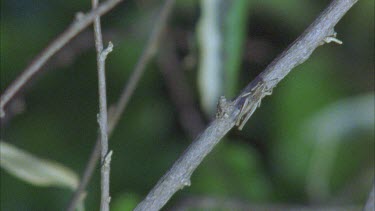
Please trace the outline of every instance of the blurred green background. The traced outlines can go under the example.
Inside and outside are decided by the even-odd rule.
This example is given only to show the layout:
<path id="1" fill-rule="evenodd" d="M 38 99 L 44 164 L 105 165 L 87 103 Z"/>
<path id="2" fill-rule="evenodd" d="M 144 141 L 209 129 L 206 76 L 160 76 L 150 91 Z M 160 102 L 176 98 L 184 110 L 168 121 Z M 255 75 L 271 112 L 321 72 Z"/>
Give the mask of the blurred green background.
<path id="1" fill-rule="evenodd" d="M 242 131 L 232 130 L 203 162 L 192 176 L 192 185 L 178 192 L 166 206 L 165 210 L 185 206 L 196 210 L 204 199 L 215 199 L 219 208 L 228 199 L 251 205 L 256 204 L 310 205 L 319 206 L 363 206 L 374 179 L 374 0 L 361 0 L 348 12 L 335 28 L 344 45 L 329 44 L 318 48 L 308 61 L 299 66 L 279 84 L 271 96 L 266 98 Z M 197 72 L 201 56 L 197 33 L 197 24 L 202 13 L 200 0 L 178 0 L 174 7 L 157 54 L 150 63 L 110 140 L 110 147 L 114 152 L 111 165 L 111 210 L 130 210 L 144 197 L 196 136 L 196 132 L 204 128 L 213 116 L 205 113 L 200 103 L 201 90 L 197 84 Z M 61 50 L 7 107 L 8 115 L 1 121 L 1 139 L 36 156 L 61 163 L 81 175 L 98 134 L 96 117 L 98 110 L 96 58 L 93 40 L 92 28 L 88 28 Z M 221 29 L 226 33 L 239 39 L 237 47 L 226 49 L 226 55 L 235 55 L 230 71 L 239 71 L 230 77 L 230 91 L 223 91 L 232 97 L 258 74 L 301 33 L 328 4 L 328 0 L 251 1 L 245 8 L 233 7 L 234 20 L 243 22 L 237 26 Z M 2 0 L 1 8 L 1 93 L 43 48 L 69 25 L 78 11 L 89 11 L 91 1 Z M 163 1 L 129 0 L 122 3 L 101 19 L 105 44 L 110 40 L 116 45 L 106 61 L 108 105 L 115 103 L 146 43 Z M 40 187 L 27 184 L 1 169 L 1 210 L 60 210 L 66 206 L 72 194 L 71 190 L 52 187 Z M 99 171 L 96 172 L 87 190 L 86 210 L 99 210 Z M 193 108 L 198 118 L 185 118 Z M 225 11 L 221 14 L 223 19 L 230 18 Z M 192 97 L 181 105 L 181 99 L 187 99 L 186 95 Z M 180 73 L 177 78 L 173 71 Z"/>

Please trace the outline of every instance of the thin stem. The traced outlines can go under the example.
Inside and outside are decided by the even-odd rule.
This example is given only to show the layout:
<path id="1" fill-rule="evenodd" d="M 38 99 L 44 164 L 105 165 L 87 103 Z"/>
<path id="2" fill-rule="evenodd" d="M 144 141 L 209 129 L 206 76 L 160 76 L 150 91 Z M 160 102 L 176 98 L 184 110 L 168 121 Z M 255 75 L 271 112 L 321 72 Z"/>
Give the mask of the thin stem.
<path id="1" fill-rule="evenodd" d="M 91 10 L 89 13 L 85 14 L 78 12 L 76 18 L 72 24 L 62 33 L 43 50 L 29 65 L 8 87 L 3 93 L 0 98 L 0 117 L 5 116 L 4 108 L 7 104 L 20 90 L 40 69 L 53 55 L 65 45 L 75 36 L 94 21 L 95 18 L 104 14 L 110 10 L 122 0 L 108 0 L 101 4 L 95 9 Z"/>
<path id="2" fill-rule="evenodd" d="M 118 101 L 109 111 L 108 126 L 108 136 L 110 137 L 122 114 L 126 108 L 128 104 L 129 100 L 133 93 L 140 79 L 144 72 L 145 68 L 150 61 L 154 54 L 158 46 L 158 43 L 167 22 L 168 17 L 172 11 L 172 7 L 175 1 L 176 0 L 166 0 L 162 8 L 159 16 L 154 25 L 155 25 L 143 52 L 136 65 L 129 79 L 127 84 L 125 85 Z M 69 211 L 73 211 L 81 197 L 81 196 L 89 182 L 95 169 L 95 167 L 100 157 L 100 137 L 98 137 L 95 145 L 92 151 L 77 189 L 73 195 L 72 199 L 69 203 L 67 210 Z"/>
<path id="3" fill-rule="evenodd" d="M 94 29 L 95 45 L 97 53 L 98 78 L 99 100 L 99 115 L 98 119 L 100 135 L 101 157 L 101 196 L 100 211 L 109 211 L 110 196 L 109 192 L 110 180 L 110 162 L 112 153 L 108 154 L 108 137 L 107 130 L 108 132 L 107 107 L 106 87 L 105 68 L 105 61 L 108 53 L 112 51 L 113 46 L 110 41 L 109 45 L 107 49 L 103 50 L 103 43 L 101 29 L 100 17 L 97 16 L 94 21 Z M 92 0 L 92 6 L 94 10 L 98 4 L 98 0 Z"/>
<path id="4" fill-rule="evenodd" d="M 314 50 L 323 43 L 326 38 L 335 35 L 333 28 L 342 17 L 358 0 L 334 0 L 290 47 L 279 56 L 254 80 L 241 92 L 235 100 L 228 102 L 223 98 L 220 99 L 217 117 L 208 127 L 188 148 L 174 164 L 171 168 L 158 182 L 143 201 L 135 208 L 135 211 L 151 211 L 160 210 L 176 192 L 186 186 L 190 185 L 190 178 L 192 174 L 202 161 L 221 139 L 236 123 L 244 114 L 246 119 L 249 118 L 265 96 L 270 94 L 270 92 L 293 68 L 307 60 Z M 250 113 L 245 114 L 241 112 L 244 105 L 255 105 L 254 109 L 249 109 Z"/>

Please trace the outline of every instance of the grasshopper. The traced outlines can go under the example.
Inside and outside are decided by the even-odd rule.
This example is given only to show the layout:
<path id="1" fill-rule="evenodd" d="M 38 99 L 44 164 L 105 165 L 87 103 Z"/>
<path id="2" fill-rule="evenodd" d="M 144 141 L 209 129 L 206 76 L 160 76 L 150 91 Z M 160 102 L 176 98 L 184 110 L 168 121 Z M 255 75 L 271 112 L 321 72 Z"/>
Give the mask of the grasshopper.
<path id="1" fill-rule="evenodd" d="M 252 115 L 258 106 L 259 107 L 260 107 L 262 98 L 268 95 L 272 95 L 272 89 L 268 88 L 263 80 L 261 80 L 255 87 L 251 89 L 251 91 L 241 95 L 239 99 L 245 98 L 245 100 L 241 107 L 240 113 L 238 115 L 236 122 L 236 126 L 238 126 L 238 129 L 241 130 Z"/>

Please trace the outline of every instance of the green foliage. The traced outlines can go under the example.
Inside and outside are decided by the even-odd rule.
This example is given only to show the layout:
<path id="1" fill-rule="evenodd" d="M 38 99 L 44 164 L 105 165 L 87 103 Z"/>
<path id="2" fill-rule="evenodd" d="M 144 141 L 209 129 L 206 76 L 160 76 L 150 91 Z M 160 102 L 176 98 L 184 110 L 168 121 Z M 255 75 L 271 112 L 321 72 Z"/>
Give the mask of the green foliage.
<path id="1" fill-rule="evenodd" d="M 256 10 L 263 11 L 266 9 L 270 11 L 271 17 L 282 21 L 279 24 L 292 30 L 298 30 L 298 34 L 305 28 L 309 25 L 319 13 L 321 11 L 327 6 L 323 4 L 322 5 L 307 1 L 293 0 L 286 1 L 272 0 L 267 0 L 265 1 L 261 1 Z"/>
<path id="2" fill-rule="evenodd" d="M 224 48 L 223 52 L 224 56 L 225 88 L 225 95 L 228 97 L 234 97 L 238 90 L 238 82 L 241 69 L 243 54 L 245 48 L 246 34 L 249 12 L 251 11 L 250 8 L 251 0 L 235 0 L 233 1 L 226 1 L 227 6 L 226 11 L 223 15 L 224 23 L 223 30 L 224 38 L 223 42 Z"/>
<path id="3" fill-rule="evenodd" d="M 133 194 L 126 193 L 120 195 L 114 199 L 111 206 L 111 210 L 116 211 L 129 211 L 133 210 L 136 205 L 140 202 L 141 198 Z"/>
<path id="4" fill-rule="evenodd" d="M 262 101 L 262 105 L 241 132 L 232 131 L 212 152 L 192 176 L 192 185 L 179 192 L 168 205 L 172 207 L 185 197 L 199 195 L 240 199 L 251 202 L 312 204 L 314 200 L 322 203 L 337 199 L 354 204 L 362 204 L 368 192 L 368 183 L 373 181 L 374 145 L 372 128 L 367 129 L 345 130 L 345 135 L 332 137 L 323 144 L 317 145 L 316 131 L 326 128 L 328 136 L 335 131 L 324 124 L 342 128 L 343 121 L 332 118 L 333 112 L 322 112 L 332 104 L 373 91 L 374 2 L 364 0 L 355 5 L 335 28 L 344 44 L 339 46 L 333 44 L 320 46 L 305 63 L 298 67 L 274 89 L 273 94 Z M 81 175 L 97 136 L 97 116 L 98 108 L 95 50 L 93 46 L 64 55 L 47 65 L 44 71 L 17 96 L 22 109 L 11 118 L 1 122 L 1 138 L 49 160 L 57 160 Z M 112 210 L 130 210 L 140 201 L 191 142 L 188 134 L 181 127 L 178 110 L 160 71 L 161 67 L 155 58 L 148 66 L 142 79 L 110 140 L 109 148 L 113 150 L 111 180 Z M 270 60 L 285 49 L 312 21 L 328 2 L 320 1 L 227 1 L 227 11 L 220 14 L 222 18 L 220 31 L 225 39 L 223 46 L 225 58 L 217 60 L 224 71 L 206 79 L 219 83 L 222 94 L 233 96 L 268 64 L 243 55 L 265 56 L 262 61 Z M 43 48 L 70 23 L 77 11 L 87 11 L 91 2 L 59 1 L 17 1 L 4 0 L 1 6 L 1 93 Z M 145 1 L 125 1 L 122 5 L 102 18 L 105 44 L 111 39 L 115 46 L 107 61 L 107 86 L 110 105 L 116 101 L 146 43 L 157 10 L 161 4 Z M 64 186 L 71 189 L 34 187 L 22 182 L 6 170 L 1 170 L 1 210 L 60 210 L 66 206 L 76 181 L 63 184 L 54 177 L 43 184 Z M 174 14 L 168 24 L 168 35 L 174 38 L 165 42 L 176 42 L 178 58 L 184 64 L 188 56 L 193 67 L 203 57 L 192 50 L 196 25 L 200 17 L 200 1 L 195 0 L 177 1 Z M 331 160 L 329 172 L 323 179 L 329 194 L 324 195 L 324 188 L 318 189 L 318 197 L 314 197 L 308 187 L 312 171 L 312 156 L 324 157 L 324 161 Z M 97 210 L 99 205 L 99 171 L 96 172 L 85 197 L 87 210 Z M 20 156 L 28 155 L 27 159 L 16 156 L 13 161 L 23 162 L 22 168 L 17 167 L 14 171 L 33 166 L 29 162 L 42 163 L 46 161 L 21 150 Z M 203 91 L 195 88 L 198 73 L 196 65 L 188 73 L 195 106 L 199 109 L 197 95 Z M 318 129 L 306 125 L 316 117 L 321 118 Z M 18 107 L 16 102 L 7 108 L 11 111 Z M 71 63 L 64 63 L 71 55 L 75 55 Z M 354 184 L 355 188 L 352 194 L 347 194 L 350 187 Z M 371 119 L 374 113 L 371 109 L 366 116 Z M 348 114 L 361 109 L 356 105 Z M 1 154 L 1 166 L 6 157 Z M 84 36 L 80 44 L 87 44 Z M 217 98 L 213 98 L 212 105 L 216 105 Z M 41 178 L 39 170 L 33 173 Z M 58 67 L 56 61 L 65 64 Z M 351 122 L 359 116 L 351 116 Z"/>
<path id="5" fill-rule="evenodd" d="M 271 193 L 271 187 L 269 182 L 266 178 L 265 172 L 262 170 L 259 157 L 253 149 L 247 145 L 241 144 L 237 144 L 229 143 L 234 140 L 223 140 L 223 141 L 199 168 L 193 176 L 191 191 L 194 193 L 217 196 L 240 197 L 250 198 L 256 201 L 262 201 L 269 197 Z"/>

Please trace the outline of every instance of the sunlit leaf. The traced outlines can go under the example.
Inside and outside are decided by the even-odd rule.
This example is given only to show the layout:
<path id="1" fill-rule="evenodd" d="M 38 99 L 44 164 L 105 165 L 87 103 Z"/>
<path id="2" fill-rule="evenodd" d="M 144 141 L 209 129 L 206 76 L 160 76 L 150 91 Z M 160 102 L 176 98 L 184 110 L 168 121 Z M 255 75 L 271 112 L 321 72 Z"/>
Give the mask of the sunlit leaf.
<path id="1" fill-rule="evenodd" d="M 249 9 L 250 0 L 201 0 L 202 13 L 198 27 L 198 35 L 200 50 L 200 61 L 198 77 L 198 82 L 202 106 L 207 113 L 212 114 L 216 107 L 217 101 L 220 95 L 226 95 L 231 98 L 237 90 L 238 78 L 242 56 L 244 43 L 246 32 L 246 22 Z"/>
<path id="2" fill-rule="evenodd" d="M 214 112 L 218 98 L 223 94 L 223 72 L 224 68 L 221 55 L 222 49 L 222 33 L 220 30 L 220 4 L 221 0 L 201 0 L 201 8 L 202 14 L 199 21 L 198 28 L 198 37 L 200 49 L 200 61 L 198 73 L 198 83 L 202 106 L 206 113 L 211 114 Z"/>
<path id="3" fill-rule="evenodd" d="M 337 157 L 339 144 L 342 144 L 342 141 L 351 140 L 359 141 L 356 139 L 347 139 L 346 137 L 359 130 L 374 131 L 374 94 L 372 93 L 362 96 L 342 100 L 331 105 L 322 110 L 310 120 L 306 126 L 310 132 L 305 135 L 312 137 L 313 140 L 316 141 L 311 160 L 311 163 L 307 180 L 307 192 L 312 200 L 319 201 L 329 196 L 330 192 L 330 180 L 334 164 Z M 340 158 L 344 163 L 345 159 Z"/>
<path id="4" fill-rule="evenodd" d="M 44 159 L 40 159 L 29 153 L 23 150 L 17 148 L 7 143 L 0 141 L 0 166 L 9 173 L 14 176 L 30 184 L 41 186 L 50 186 L 67 187 L 74 190 L 77 186 L 78 182 L 78 177 L 73 171 L 62 165 L 58 163 Z"/>
<path id="5" fill-rule="evenodd" d="M 374 128 L 374 94 L 372 93 L 363 96 L 355 97 L 339 101 L 325 108 L 318 113 L 309 123 L 309 127 L 314 135 L 317 137 L 316 141 L 327 141 L 335 139 L 337 137 L 342 137 L 349 133 L 353 130 L 358 129 L 365 129 L 370 130 Z"/>

